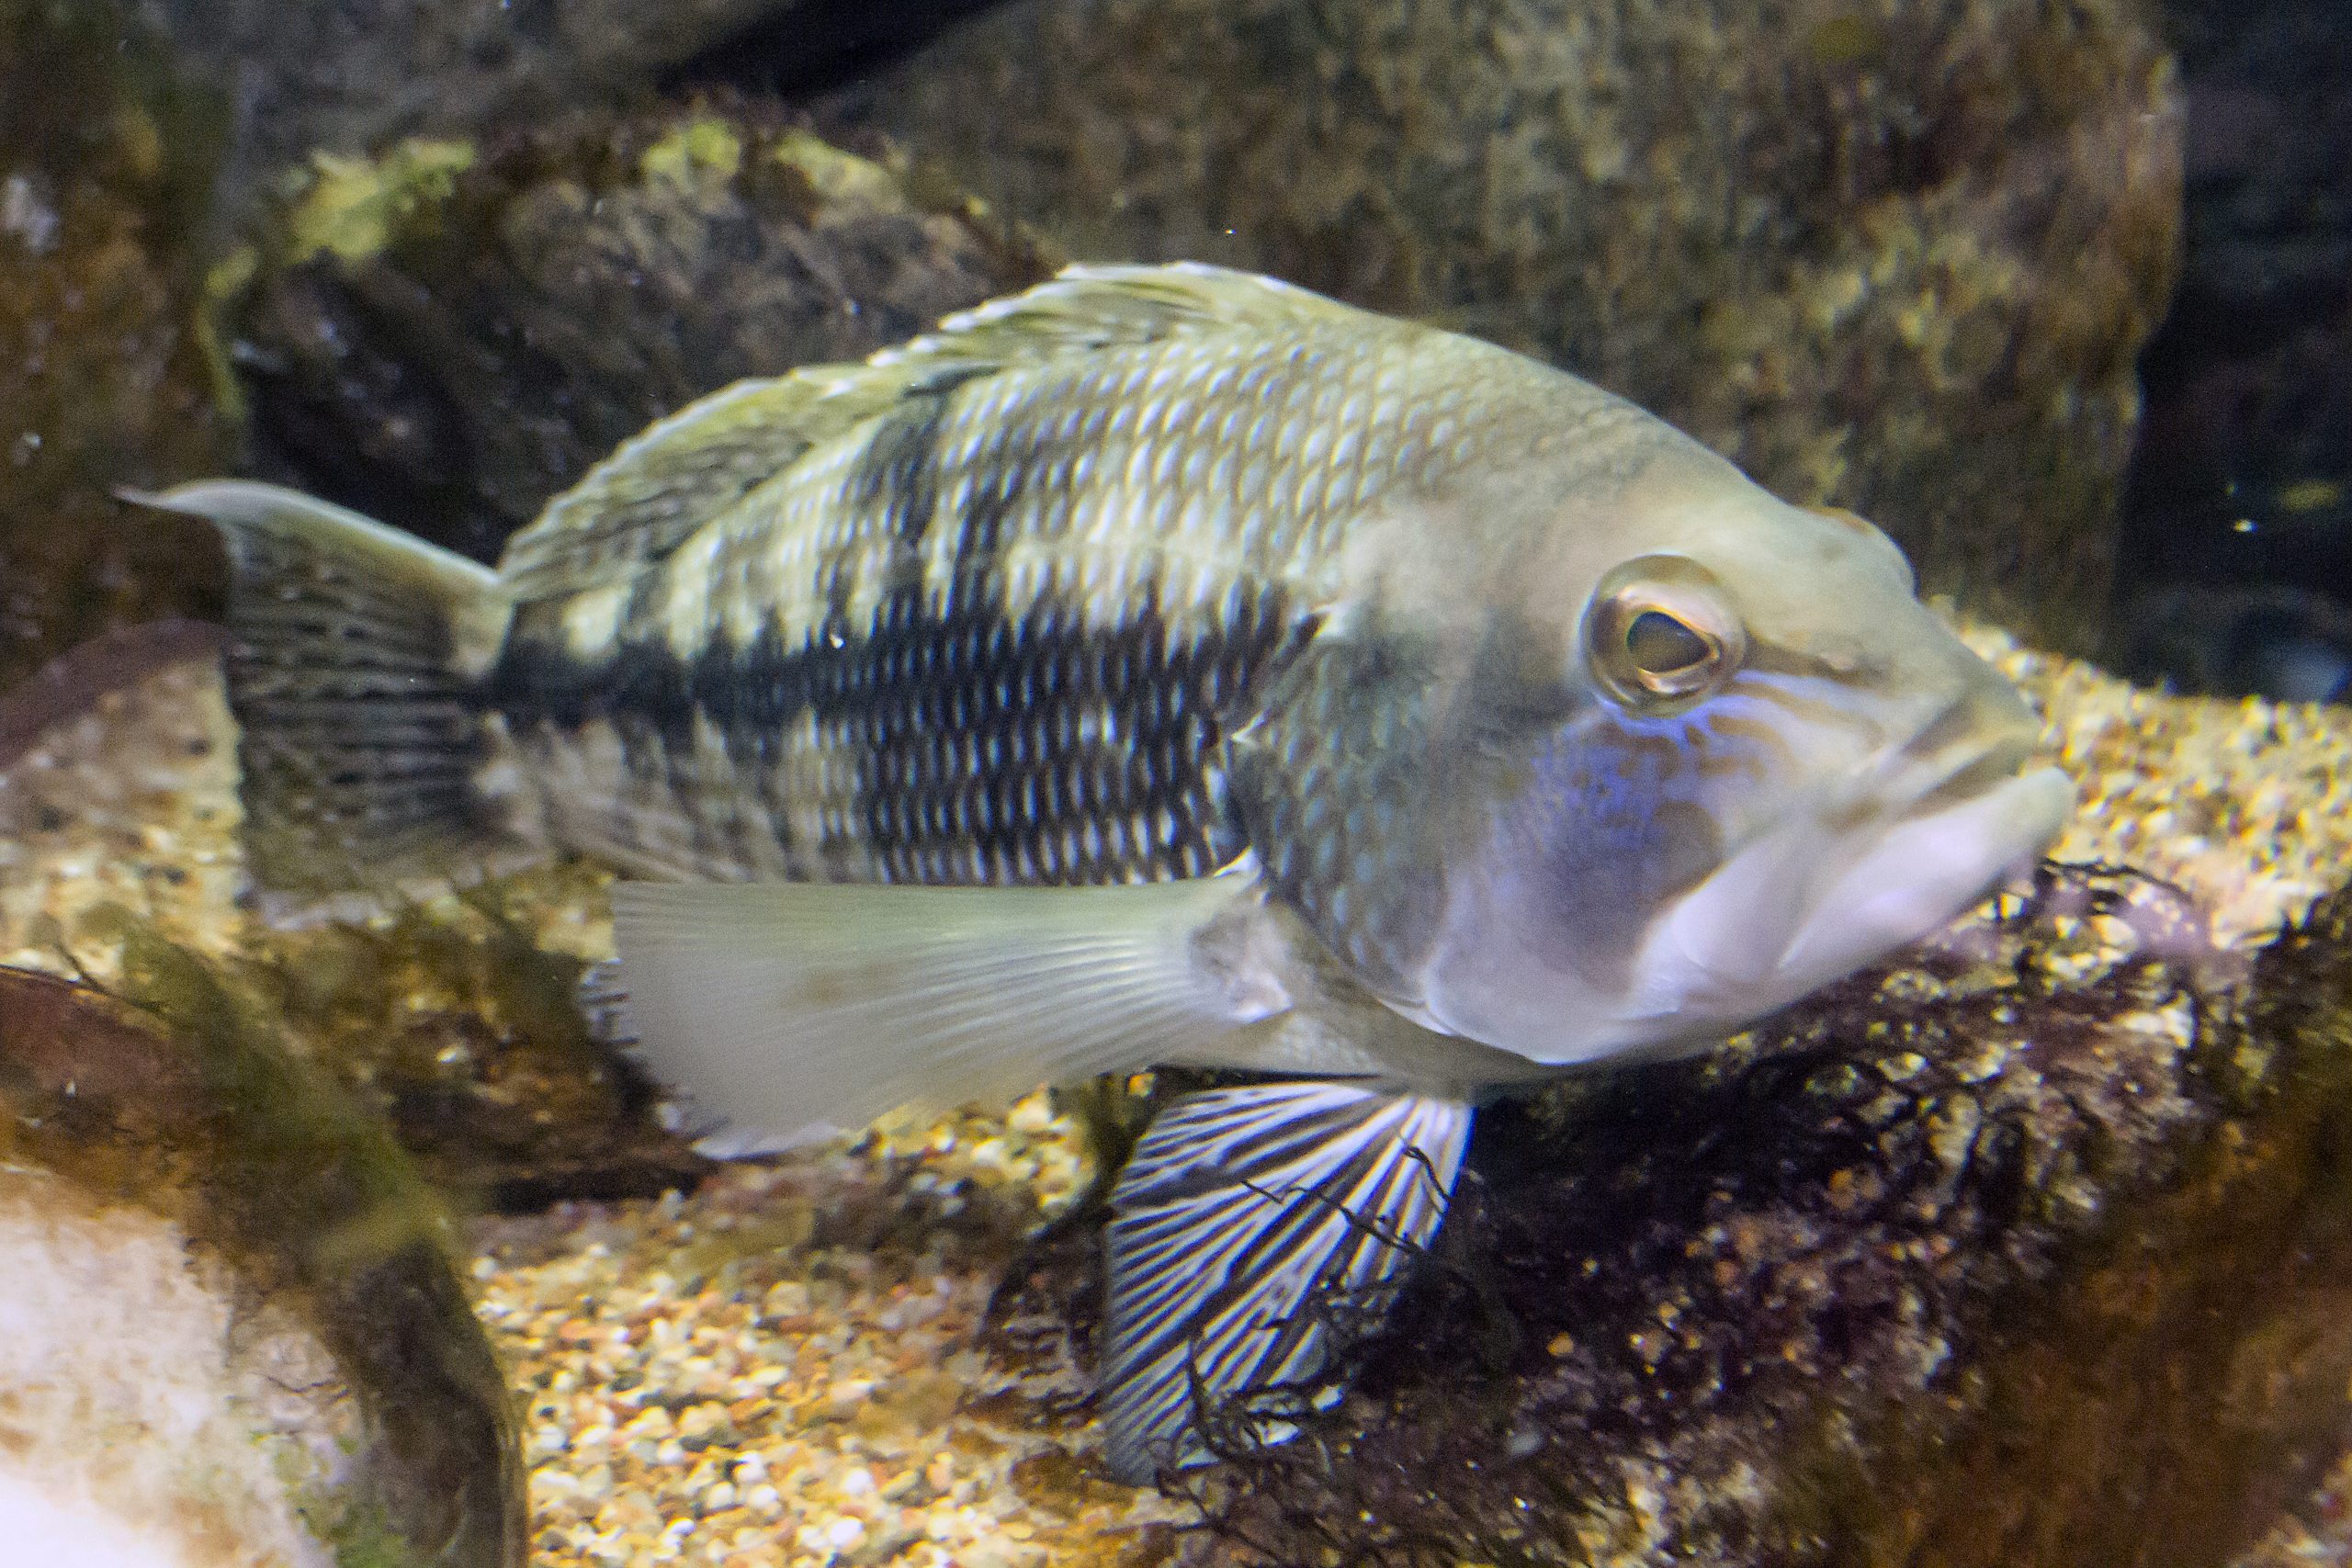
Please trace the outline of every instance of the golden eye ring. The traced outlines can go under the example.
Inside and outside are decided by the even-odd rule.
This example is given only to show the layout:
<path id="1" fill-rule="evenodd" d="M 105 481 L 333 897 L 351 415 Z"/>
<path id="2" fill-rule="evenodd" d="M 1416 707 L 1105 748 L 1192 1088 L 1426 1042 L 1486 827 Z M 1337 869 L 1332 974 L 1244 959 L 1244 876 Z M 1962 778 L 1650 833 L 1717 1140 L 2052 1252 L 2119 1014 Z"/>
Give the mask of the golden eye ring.
<path id="1" fill-rule="evenodd" d="M 1606 575 L 1597 589 L 1584 616 L 1585 659 L 1596 681 L 1609 695 L 1630 709 L 1647 714 L 1679 711 L 1720 689 L 1738 668 L 1746 651 L 1745 631 L 1718 581 L 1699 563 L 1679 556 L 1650 556 L 1624 562 Z"/>

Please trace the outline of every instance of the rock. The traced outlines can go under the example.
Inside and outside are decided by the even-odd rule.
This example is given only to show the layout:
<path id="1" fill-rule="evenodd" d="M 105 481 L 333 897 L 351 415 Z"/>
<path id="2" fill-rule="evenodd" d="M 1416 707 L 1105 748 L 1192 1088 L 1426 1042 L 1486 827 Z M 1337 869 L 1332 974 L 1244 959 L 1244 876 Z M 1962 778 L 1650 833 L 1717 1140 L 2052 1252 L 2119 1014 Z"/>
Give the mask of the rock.
<path id="1" fill-rule="evenodd" d="M 520 1568 L 525 1542 L 521 1458 L 503 1382 L 452 1261 L 446 1224 L 379 1131 L 282 1053 L 184 955 L 158 944 L 142 954 L 138 981 L 171 1001 L 161 1018 L 48 976 L 0 970 L 0 1512 L 9 1520 L 11 1561 L 172 1565 L 213 1562 L 450 1564 L 452 1568 Z"/>
<path id="2" fill-rule="evenodd" d="M 1886 526 L 1911 553 L 1928 589 L 2058 649 L 2087 648 L 2106 610 L 2117 487 L 2136 412 L 2132 360 L 2169 291 L 2179 230 L 2179 113 L 2169 68 L 2136 0 L 2092 0 L 2056 10 L 2021 0 L 1857 8 L 1846 0 L 1629 6 L 1523 0 L 1429 6 L 1391 0 L 1012 0 L 962 26 L 831 106 L 832 118 L 876 127 L 1085 258 L 1210 260 L 1254 267 L 1377 308 L 1429 316 L 1575 368 L 1685 426 L 1792 500 L 1849 506 Z"/>
<path id="3" fill-rule="evenodd" d="M 230 153 L 225 181 L 230 207 L 240 210 L 276 172 L 301 164 L 314 152 L 357 154 L 405 135 L 467 133 L 495 122 L 525 123 L 560 110 L 618 98 L 748 26 L 826 8 L 811 0 L 338 0 L 338 4 L 288 7 L 248 0 L 137 0 L 137 17 L 164 38 L 184 73 L 218 94 L 228 107 Z"/>
<path id="4" fill-rule="evenodd" d="M 129 510 L 110 495 L 117 486 L 153 487 L 220 469 L 230 456 L 233 425 L 218 412 L 197 312 L 203 269 L 191 246 L 210 171 L 200 111 L 167 85 L 163 62 L 122 39 L 99 7 L 0 4 L 0 689 L 30 672 L 48 658 L 114 624 L 216 607 L 220 583 L 216 551 L 197 528 Z"/>
<path id="5" fill-rule="evenodd" d="M 740 107 L 659 110 L 616 121 L 583 120 L 491 144 L 409 144 L 373 163 L 331 162 L 283 219 L 254 289 L 232 312 L 263 469 L 485 558 L 550 495 L 658 416 L 741 377 L 775 374 L 799 363 L 860 358 L 957 309 L 1041 278 L 1051 263 L 960 198 L 923 199 L 891 168 L 832 147 L 770 115 Z"/>

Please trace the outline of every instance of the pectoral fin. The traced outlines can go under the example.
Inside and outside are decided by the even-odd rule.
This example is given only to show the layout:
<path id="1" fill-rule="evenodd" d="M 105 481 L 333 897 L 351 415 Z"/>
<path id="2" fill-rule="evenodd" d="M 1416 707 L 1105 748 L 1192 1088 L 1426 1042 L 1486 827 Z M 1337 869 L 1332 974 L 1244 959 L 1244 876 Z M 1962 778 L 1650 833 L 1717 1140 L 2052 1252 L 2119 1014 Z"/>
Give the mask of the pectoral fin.
<path id="1" fill-rule="evenodd" d="M 1108 1460 L 1116 1472 L 1136 1483 L 1208 1456 L 1196 1427 L 1202 1405 L 1230 1415 L 1233 1397 L 1308 1378 L 1323 1367 L 1332 1347 L 1317 1297 L 1356 1301 L 1393 1278 L 1439 1228 L 1459 1166 L 1473 1112 L 1465 1102 L 1407 1093 L 1370 1082 L 1324 1080 L 1259 1085 L 1193 1095 L 1171 1105 L 1146 1134 L 1114 1190 L 1109 1238 L 1110 1302 L 1102 1374 Z M 1259 1420 L 1257 1437 L 1272 1441 L 1288 1434 L 1278 1424 Z"/>
<path id="2" fill-rule="evenodd" d="M 727 1128 L 708 1152 L 746 1154 L 855 1128 L 902 1104 L 946 1108 L 972 1100 L 1009 1099 L 1041 1083 L 1069 1081 L 1182 1057 L 1288 1005 L 1280 993 L 1240 984 L 1198 961 L 1194 934 L 1255 889 L 1247 876 L 1125 886 L 997 889 L 808 884 L 616 885 L 615 923 L 628 1024 L 649 1069 Z"/>

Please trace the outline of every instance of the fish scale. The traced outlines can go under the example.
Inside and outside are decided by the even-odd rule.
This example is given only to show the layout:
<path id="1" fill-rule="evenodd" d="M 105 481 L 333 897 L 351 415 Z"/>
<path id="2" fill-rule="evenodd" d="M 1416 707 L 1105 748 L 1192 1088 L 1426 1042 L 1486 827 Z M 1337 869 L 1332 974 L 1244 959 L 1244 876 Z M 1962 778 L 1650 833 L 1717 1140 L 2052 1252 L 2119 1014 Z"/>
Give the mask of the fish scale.
<path id="1" fill-rule="evenodd" d="M 1147 1129 L 1111 1190 L 1101 1409 L 1109 1467 L 1142 1482 L 1236 1440 L 1278 1441 L 1330 1389 L 1333 1321 L 1371 1322 L 1441 1224 L 1480 1099 L 1582 1065 L 1695 1050 L 1947 919 L 2049 841 L 2067 807 L 2063 777 L 2025 769 L 2034 722 L 2013 691 L 1918 604 L 1899 551 L 1860 518 L 1787 506 L 1633 404 L 1517 355 L 1215 267 L 1091 267 L 967 313 L 899 350 L 728 389 L 629 441 L 514 540 L 495 574 L 307 497 L 227 480 L 157 498 L 220 523 L 232 552 L 231 701 L 239 719 L 250 863 L 266 882 L 313 889 L 464 874 L 503 841 L 562 846 L 662 880 L 615 883 L 611 901 L 628 1010 L 648 1067 L 686 1100 L 712 1153 L 739 1156 L 860 1126 L 880 1113 L 1174 1063 L 1255 1075 L 1176 1101 Z"/>

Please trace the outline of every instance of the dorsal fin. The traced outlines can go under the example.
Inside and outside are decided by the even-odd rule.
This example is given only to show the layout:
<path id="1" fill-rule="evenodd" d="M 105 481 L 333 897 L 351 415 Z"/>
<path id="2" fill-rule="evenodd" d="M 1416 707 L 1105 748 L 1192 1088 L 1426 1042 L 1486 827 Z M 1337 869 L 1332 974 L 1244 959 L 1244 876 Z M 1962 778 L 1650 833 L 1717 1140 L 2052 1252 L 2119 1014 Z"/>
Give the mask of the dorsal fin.
<path id="1" fill-rule="evenodd" d="M 930 365 L 951 362 L 992 367 L 1118 346 L 1134 346 L 1196 333 L 1246 331 L 1278 334 L 1318 324 L 1381 320 L 1316 293 L 1263 276 L 1196 263 L 1164 265 L 1077 265 L 1027 291 L 989 301 L 944 320 L 933 333 L 874 355 L 875 367 Z"/>
<path id="2" fill-rule="evenodd" d="M 605 581 L 668 554 L 691 534 L 818 443 L 878 411 L 876 403 L 829 399 L 826 385 L 798 373 L 780 378 L 741 381 L 685 407 L 622 444 L 510 539 L 500 565 L 501 584 L 518 603 Z"/>
<path id="3" fill-rule="evenodd" d="M 817 446 L 841 435 L 902 401 L 1012 366 L 1213 331 L 1295 332 L 1314 323 L 1362 319 L 1363 313 L 1308 291 L 1251 274 L 1190 263 L 1163 265 L 1077 265 L 1041 285 L 948 318 L 932 333 L 858 363 L 805 367 L 777 378 L 743 381 L 690 405 L 623 444 L 509 542 L 501 568 L 502 585 L 519 601 L 605 580 L 671 552 L 691 533 Z"/>

